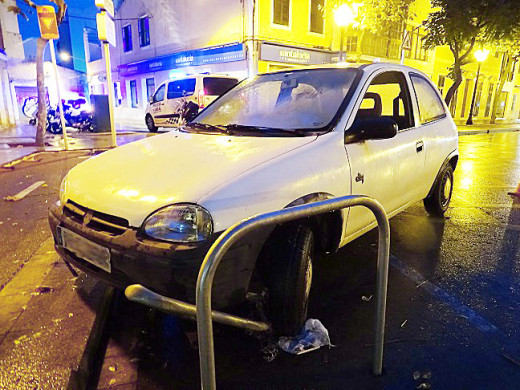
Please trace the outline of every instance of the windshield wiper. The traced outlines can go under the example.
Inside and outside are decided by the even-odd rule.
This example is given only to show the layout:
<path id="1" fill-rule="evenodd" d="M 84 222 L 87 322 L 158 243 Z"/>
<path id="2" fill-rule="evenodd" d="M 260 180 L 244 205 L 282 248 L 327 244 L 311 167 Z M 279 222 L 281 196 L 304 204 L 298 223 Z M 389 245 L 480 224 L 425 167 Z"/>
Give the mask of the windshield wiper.
<path id="1" fill-rule="evenodd" d="M 219 133 L 231 134 L 231 132 L 224 126 L 218 125 L 214 125 L 196 122 L 192 122 L 187 125 L 190 126 L 201 128 L 207 130 L 221 132 Z"/>
<path id="2" fill-rule="evenodd" d="M 293 135 L 294 136 L 300 136 L 305 135 L 303 131 L 299 129 L 287 129 L 270 127 L 260 126 L 256 126 L 236 124 L 231 124 L 223 126 L 229 130 L 238 130 L 238 131 L 242 130 L 256 132 L 279 132 Z"/>

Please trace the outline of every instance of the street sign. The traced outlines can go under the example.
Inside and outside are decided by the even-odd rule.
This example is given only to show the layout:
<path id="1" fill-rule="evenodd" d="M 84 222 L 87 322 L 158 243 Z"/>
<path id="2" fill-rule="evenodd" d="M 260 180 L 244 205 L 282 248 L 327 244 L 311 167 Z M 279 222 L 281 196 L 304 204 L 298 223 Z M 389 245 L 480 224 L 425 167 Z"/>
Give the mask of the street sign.
<path id="1" fill-rule="evenodd" d="M 58 39 L 59 37 L 58 27 L 54 8 L 51 6 L 37 6 L 37 13 L 41 37 L 48 40 L 53 39 Z"/>
<path id="2" fill-rule="evenodd" d="M 405 31 L 404 38 L 403 36 L 402 50 L 411 50 L 412 47 L 411 42 L 411 35 L 409 31 Z"/>
<path id="3" fill-rule="evenodd" d="M 113 0 L 95 0 L 95 5 L 100 8 L 102 9 L 100 10 L 106 11 L 110 17 L 114 17 L 114 7 Z"/>
<path id="4" fill-rule="evenodd" d="M 102 11 L 96 15 L 97 28 L 99 40 L 103 42 L 107 42 L 114 47 L 116 46 L 116 42 L 115 25 L 114 21 L 110 18 L 106 12 Z"/>

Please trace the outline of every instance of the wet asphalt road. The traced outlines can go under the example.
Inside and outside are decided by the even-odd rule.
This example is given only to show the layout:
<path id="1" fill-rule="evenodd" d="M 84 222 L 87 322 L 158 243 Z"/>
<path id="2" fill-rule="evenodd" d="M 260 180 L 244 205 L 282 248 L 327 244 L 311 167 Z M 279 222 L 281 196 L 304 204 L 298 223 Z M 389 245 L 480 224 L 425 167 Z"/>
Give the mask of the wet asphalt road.
<path id="1" fill-rule="evenodd" d="M 365 301 L 375 292 L 376 231 L 356 240 L 334 255 L 325 256 L 316 264 L 310 306 L 310 317 L 320 319 L 329 331 L 334 347 L 295 357 L 281 352 L 274 361 L 266 363 L 260 350 L 266 344 L 235 329 L 217 325 L 214 329 L 218 388 L 384 389 L 518 389 L 520 380 L 520 339 L 517 331 L 520 320 L 520 204 L 515 204 L 507 192 L 515 189 L 520 182 L 520 137 L 517 133 L 460 137 L 460 159 L 455 175 L 455 186 L 452 204 L 445 219 L 430 218 L 420 203 L 391 219 L 391 267 L 389 280 L 384 375 L 375 379 L 370 373 L 373 337 L 372 331 L 374 300 Z M 121 363 L 131 360 L 138 377 L 130 388 L 198 388 L 198 353 L 191 343 L 194 328 L 193 324 L 149 311 L 122 298 L 113 319 L 112 343 L 117 343 L 124 352 L 119 358 Z"/>
<path id="2" fill-rule="evenodd" d="M 345 247 L 339 253 L 322 258 L 315 266 L 310 312 L 311 317 L 320 319 L 329 330 L 334 348 L 320 350 L 298 357 L 281 353 L 268 364 L 260 351 L 264 343 L 238 330 L 220 326 L 215 327 L 217 379 L 220 388 L 391 389 L 518 389 L 520 380 L 520 341 L 517 328 L 520 323 L 520 250 L 520 204 L 514 204 L 507 192 L 515 189 L 520 182 L 520 132 L 501 134 L 464 136 L 460 138 L 460 160 L 455 175 L 454 197 L 446 219 L 428 217 L 420 203 L 392 219 L 391 264 L 389 283 L 384 376 L 375 379 L 370 374 L 374 300 L 361 299 L 373 295 L 375 286 L 376 231 L 364 236 Z M 121 297 L 112 319 L 112 342 L 118 345 L 120 353 L 114 358 L 121 368 L 131 365 L 138 374 L 128 388 L 198 388 L 198 354 L 189 341 L 194 329 L 192 323 L 154 313 Z M 0 246 L 0 286 L 6 284 L 32 252 L 49 236 L 46 218 L 48 205 L 55 200 L 62 176 L 74 165 L 84 160 L 86 154 L 77 152 L 63 160 L 40 164 L 9 172 L 0 172 L 0 196 L 12 195 L 37 180 L 45 180 L 48 187 L 39 187 L 25 202 L 7 203 L 0 199 Z"/>

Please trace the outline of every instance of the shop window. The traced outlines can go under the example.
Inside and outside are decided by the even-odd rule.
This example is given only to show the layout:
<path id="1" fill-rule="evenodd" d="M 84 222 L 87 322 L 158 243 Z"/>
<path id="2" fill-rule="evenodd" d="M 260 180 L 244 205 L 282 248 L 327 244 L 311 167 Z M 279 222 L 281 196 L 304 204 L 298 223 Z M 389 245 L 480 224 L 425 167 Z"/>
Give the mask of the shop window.
<path id="1" fill-rule="evenodd" d="M 132 36 L 131 25 L 127 25 L 122 28 L 123 46 L 123 50 L 124 52 L 128 52 L 132 50 L 133 46 L 132 45 Z"/>
<path id="2" fill-rule="evenodd" d="M 440 92 L 441 96 L 444 96 L 443 92 L 444 92 L 445 83 L 446 77 L 443 75 L 439 75 L 438 82 L 437 84 L 439 92 Z"/>
<path id="3" fill-rule="evenodd" d="M 130 87 L 131 103 L 131 107 L 137 108 L 138 106 L 138 102 L 137 85 L 136 80 L 131 80 L 130 83 Z"/>
<path id="4" fill-rule="evenodd" d="M 155 90 L 155 82 L 154 78 L 147 78 L 146 81 L 146 93 L 148 94 L 145 96 L 149 99 L 154 94 Z"/>
<path id="5" fill-rule="evenodd" d="M 310 4 L 311 8 L 310 13 L 310 31 L 316 33 L 323 34 L 324 25 L 323 12 L 324 0 L 310 0 Z"/>
<path id="6" fill-rule="evenodd" d="M 429 82 L 421 76 L 411 74 L 410 77 L 416 94 L 419 107 L 420 120 L 421 124 L 429 123 L 441 118 L 446 115 L 443 104 L 437 93 Z"/>
<path id="7" fill-rule="evenodd" d="M 141 18 L 138 21 L 138 27 L 139 41 L 140 47 L 144 47 L 150 45 L 150 34 L 149 21 L 149 17 L 146 16 Z"/>
<path id="8" fill-rule="evenodd" d="M 273 0 L 273 23 L 278 25 L 289 26 L 290 0 Z"/>
<path id="9" fill-rule="evenodd" d="M 476 92 L 475 97 L 475 102 L 474 106 L 473 115 L 474 117 L 478 117 L 480 109 L 481 98 L 482 96 L 483 82 L 481 81 L 479 81 Z"/>
<path id="10" fill-rule="evenodd" d="M 485 117 L 489 117 L 490 115 L 492 100 L 494 88 L 494 83 L 490 83 L 488 89 L 486 104 L 485 113 L 484 115 Z"/>

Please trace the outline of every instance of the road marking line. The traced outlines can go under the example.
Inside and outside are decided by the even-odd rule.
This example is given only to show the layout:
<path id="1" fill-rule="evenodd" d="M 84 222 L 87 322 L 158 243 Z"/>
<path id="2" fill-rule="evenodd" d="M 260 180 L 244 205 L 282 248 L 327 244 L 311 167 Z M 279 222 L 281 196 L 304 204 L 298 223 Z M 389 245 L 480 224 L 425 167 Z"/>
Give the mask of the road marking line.
<path id="1" fill-rule="evenodd" d="M 498 328 L 481 315 L 462 303 L 459 299 L 448 292 L 427 280 L 418 272 L 401 261 L 396 256 L 390 255 L 390 264 L 405 276 L 412 281 L 428 292 L 438 300 L 446 304 L 460 316 L 466 318 L 468 322 L 483 332 L 496 332 Z"/>
<path id="2" fill-rule="evenodd" d="M 45 181 L 37 181 L 25 189 L 13 196 L 8 196 L 4 197 L 4 200 L 9 201 L 17 201 L 23 198 L 30 193 L 45 183 Z"/>

